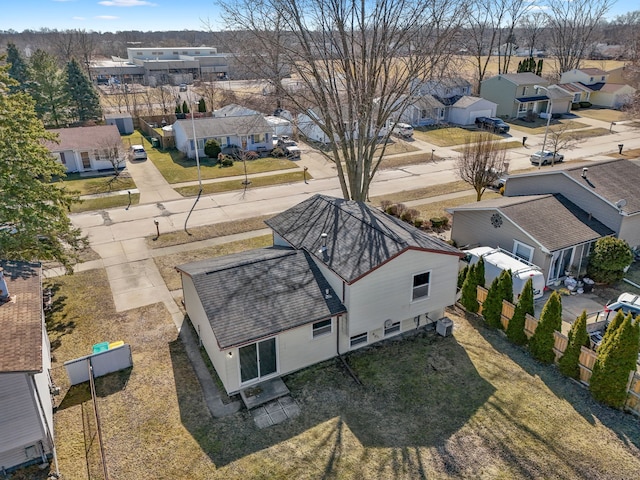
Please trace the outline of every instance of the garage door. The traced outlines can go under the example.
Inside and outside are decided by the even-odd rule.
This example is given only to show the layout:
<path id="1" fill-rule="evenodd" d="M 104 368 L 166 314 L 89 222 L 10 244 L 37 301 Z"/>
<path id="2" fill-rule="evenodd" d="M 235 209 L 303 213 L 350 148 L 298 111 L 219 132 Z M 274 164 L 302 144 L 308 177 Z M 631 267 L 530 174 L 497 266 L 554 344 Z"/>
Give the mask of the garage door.
<path id="1" fill-rule="evenodd" d="M 491 109 L 489 109 L 485 110 L 472 111 L 468 114 L 470 115 L 469 121 L 470 119 L 469 124 L 474 123 L 476 118 L 481 116 L 490 117 L 492 116 L 492 112 Z"/>

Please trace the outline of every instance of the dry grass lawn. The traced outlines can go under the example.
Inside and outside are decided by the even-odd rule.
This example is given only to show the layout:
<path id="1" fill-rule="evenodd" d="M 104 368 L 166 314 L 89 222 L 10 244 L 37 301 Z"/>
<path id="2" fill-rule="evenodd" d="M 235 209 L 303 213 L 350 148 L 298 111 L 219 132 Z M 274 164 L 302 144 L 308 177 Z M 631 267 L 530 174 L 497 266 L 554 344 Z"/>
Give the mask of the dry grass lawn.
<path id="1" fill-rule="evenodd" d="M 521 119 L 516 119 L 510 120 L 507 122 L 515 126 L 520 130 L 526 131 L 530 134 L 543 134 L 546 129 L 546 119 L 537 118 L 531 122 L 527 122 Z M 567 128 L 568 130 L 572 130 L 589 127 L 589 125 L 584 123 L 573 120 L 561 119 L 551 119 L 549 126 L 550 131 Z"/>
<path id="2" fill-rule="evenodd" d="M 612 132 L 605 128 L 597 127 L 596 128 L 592 128 L 570 132 L 571 137 L 575 139 L 579 139 L 590 138 L 598 136 L 608 135 Z"/>
<path id="3" fill-rule="evenodd" d="M 480 137 L 488 135 L 497 140 L 502 139 L 501 135 L 491 134 L 481 131 L 471 131 L 456 127 L 449 127 L 447 128 L 438 128 L 432 129 L 416 128 L 414 131 L 414 137 L 425 142 L 440 146 L 450 146 L 463 144 L 467 142 L 474 142 L 478 141 Z"/>
<path id="4" fill-rule="evenodd" d="M 596 108 L 592 107 L 592 108 L 574 111 L 578 116 L 591 118 L 608 122 L 615 122 L 627 119 L 629 115 L 623 112 L 616 110 L 601 108 Z"/>
<path id="5" fill-rule="evenodd" d="M 561 376 L 554 367 L 540 365 L 522 350 L 510 344 L 501 333 L 486 328 L 479 320 L 456 311 L 448 312 L 455 323 L 454 336 L 444 338 L 425 332 L 404 340 L 395 340 L 347 355 L 347 360 L 365 386 L 359 387 L 337 361 L 328 361 L 284 378 L 302 412 L 298 418 L 259 431 L 246 411 L 221 419 L 211 419 L 180 341 L 164 307 L 156 305 L 123 313 L 114 312 L 104 271 L 100 270 L 52 280 L 56 289 L 55 310 L 48 322 L 55 356 L 54 376 L 59 383 L 64 379 L 61 362 L 89 352 L 93 342 L 108 339 L 123 339 L 132 345 L 134 368 L 97 380 L 98 399 L 110 477 L 114 479 L 321 479 L 510 479 L 514 478 L 613 479 L 635 478 L 640 470 L 640 426 L 635 418 L 596 404 L 585 389 Z M 87 400 L 81 388 L 71 392 L 63 385 L 62 404 L 55 415 L 58 450 L 62 475 L 68 480 L 88 480 L 80 410 Z"/>
<path id="6" fill-rule="evenodd" d="M 623 149 L 623 153 L 619 155 L 618 151 L 613 152 L 607 155 L 607 156 L 615 158 L 630 159 L 637 159 L 640 155 L 640 148 L 636 148 L 638 149 Z"/>
<path id="7" fill-rule="evenodd" d="M 519 148 L 523 146 L 521 141 L 513 140 L 510 141 L 502 142 L 496 144 L 496 148 L 499 150 L 505 150 L 515 148 Z M 457 152 L 462 152 L 464 151 L 464 147 L 460 147 L 452 149 Z"/>
<path id="8" fill-rule="evenodd" d="M 103 176 L 91 177 L 83 177 L 75 173 L 70 173 L 63 179 L 63 183 L 66 189 L 78 192 L 79 195 L 99 194 L 127 190 L 135 189 L 136 185 L 128 173 L 121 174 L 116 178 L 111 174 Z"/>
<path id="9" fill-rule="evenodd" d="M 107 196 L 103 197 L 84 199 L 81 202 L 72 204 L 70 211 L 72 213 L 77 213 L 87 211 L 91 211 L 128 206 L 129 202 L 129 196 L 125 194 L 121 194 L 119 195 Z M 135 205 L 139 203 L 140 193 L 131 193 L 131 204 Z"/>
<path id="10" fill-rule="evenodd" d="M 420 218 L 427 219 L 437 217 L 441 217 L 448 214 L 445 209 L 448 208 L 475 202 L 476 200 L 476 194 L 474 190 L 473 193 L 457 198 L 434 202 L 430 202 L 420 205 L 413 205 L 412 207 L 420 212 Z M 490 190 L 486 190 L 482 197 L 483 200 L 501 197 L 500 194 Z"/>

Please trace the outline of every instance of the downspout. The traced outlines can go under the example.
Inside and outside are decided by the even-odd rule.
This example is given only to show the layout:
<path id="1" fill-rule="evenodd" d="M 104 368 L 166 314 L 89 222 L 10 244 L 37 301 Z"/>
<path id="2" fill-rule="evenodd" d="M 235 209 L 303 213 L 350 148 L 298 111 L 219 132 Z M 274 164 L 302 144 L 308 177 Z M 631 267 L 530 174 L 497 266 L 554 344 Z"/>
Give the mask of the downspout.
<path id="1" fill-rule="evenodd" d="M 60 477 L 59 467 L 58 463 L 57 454 L 52 432 L 51 427 L 48 422 L 46 413 L 44 410 L 38 391 L 34 376 L 33 374 L 30 375 L 33 386 L 33 391 L 37 400 L 41 415 L 44 421 L 45 425 L 45 429 L 47 438 L 52 448 L 52 452 L 55 465 L 55 471 L 56 479 Z"/>

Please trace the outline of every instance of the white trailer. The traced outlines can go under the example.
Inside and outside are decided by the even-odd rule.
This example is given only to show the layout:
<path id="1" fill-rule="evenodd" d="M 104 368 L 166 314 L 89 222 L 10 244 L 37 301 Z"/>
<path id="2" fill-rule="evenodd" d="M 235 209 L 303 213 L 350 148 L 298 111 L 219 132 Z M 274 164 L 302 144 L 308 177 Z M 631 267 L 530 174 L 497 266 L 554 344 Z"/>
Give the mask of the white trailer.
<path id="1" fill-rule="evenodd" d="M 532 278 L 533 286 L 534 299 L 538 299 L 542 297 L 546 285 L 544 275 L 539 267 L 517 257 L 509 252 L 498 248 L 484 247 L 478 247 L 476 248 L 464 251 L 467 255 L 466 259 L 470 265 L 476 264 L 481 256 L 484 260 L 485 268 L 485 284 L 487 287 L 500 275 L 503 270 L 511 270 L 513 282 L 513 290 L 515 298 L 520 295 L 528 279 Z"/>

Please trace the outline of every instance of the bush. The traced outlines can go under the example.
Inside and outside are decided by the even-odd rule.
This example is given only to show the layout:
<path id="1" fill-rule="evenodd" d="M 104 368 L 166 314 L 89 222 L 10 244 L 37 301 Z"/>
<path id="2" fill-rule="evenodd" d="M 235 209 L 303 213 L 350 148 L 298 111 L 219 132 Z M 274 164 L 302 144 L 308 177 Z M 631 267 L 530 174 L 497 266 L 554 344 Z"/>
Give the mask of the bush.
<path id="1" fill-rule="evenodd" d="M 400 219 L 404 221 L 409 223 L 413 223 L 415 219 L 419 216 L 420 212 L 418 210 L 414 209 L 408 209 L 401 213 Z"/>
<path id="2" fill-rule="evenodd" d="M 483 257 L 480 257 L 476 265 L 475 269 L 476 281 L 477 285 L 484 287 L 486 282 L 485 277 L 485 265 Z"/>
<path id="3" fill-rule="evenodd" d="M 440 228 L 445 229 L 448 227 L 449 221 L 448 217 L 444 216 L 442 217 L 435 217 L 430 219 L 431 225 L 434 229 L 438 229 Z"/>
<path id="4" fill-rule="evenodd" d="M 599 349 L 598 354 L 590 381 L 590 389 L 595 399 L 612 407 L 619 408 L 623 407 L 627 397 L 627 384 L 630 371 L 635 371 L 640 342 L 640 321 L 633 322 L 631 315 L 628 315 L 615 331 L 605 350 Z"/>
<path id="5" fill-rule="evenodd" d="M 555 354 L 553 350 L 555 340 L 554 336 L 554 332 L 561 329 L 562 315 L 561 296 L 554 290 L 543 308 L 538 325 L 535 332 L 529 342 L 530 351 L 534 358 L 544 363 L 552 363 L 555 358 Z"/>
<path id="6" fill-rule="evenodd" d="M 392 204 L 393 203 L 389 200 L 383 200 L 380 202 L 380 206 L 382 210 L 386 212 L 389 206 L 390 207 Z"/>
<path id="7" fill-rule="evenodd" d="M 423 227 L 424 221 L 424 220 L 418 218 L 414 220 L 413 223 L 415 227 L 420 229 Z"/>
<path id="8" fill-rule="evenodd" d="M 255 160 L 261 157 L 257 151 L 248 151 L 246 152 L 245 153 L 245 159 L 248 160 Z"/>
<path id="9" fill-rule="evenodd" d="M 461 289 L 463 285 L 470 268 L 469 266 L 466 266 L 458 272 L 457 283 L 457 289 Z"/>
<path id="10" fill-rule="evenodd" d="M 233 162 L 233 158 L 227 155 L 225 155 L 222 160 L 221 164 L 224 168 L 225 167 L 233 166 L 234 160 Z"/>
<path id="11" fill-rule="evenodd" d="M 627 243 L 623 240 L 613 237 L 603 237 L 596 241 L 594 248 L 589 257 L 589 262 L 587 268 L 587 276 L 597 282 L 606 283 L 613 283 L 622 279 L 624 275 L 624 269 L 633 261 L 633 252 Z"/>
<path id="12" fill-rule="evenodd" d="M 496 277 L 489 288 L 485 301 L 483 304 L 482 314 L 487 324 L 494 328 L 501 328 L 501 323 L 500 319 L 502 308 L 502 300 L 500 288 L 500 277 Z"/>
<path id="13" fill-rule="evenodd" d="M 590 108 L 592 105 L 592 103 L 587 101 L 580 101 L 579 104 L 581 108 Z"/>
<path id="14" fill-rule="evenodd" d="M 210 158 L 217 158 L 221 151 L 221 148 L 218 142 L 214 139 L 208 139 L 205 143 L 204 149 L 205 155 Z"/>
<path id="15" fill-rule="evenodd" d="M 479 304 L 477 300 L 477 287 L 475 269 L 475 265 L 472 265 L 468 271 L 462 287 L 460 302 L 466 310 L 473 313 L 477 313 L 479 308 Z"/>
<path id="16" fill-rule="evenodd" d="M 565 351 L 558 363 L 559 370 L 566 376 L 576 379 L 580 379 L 579 359 L 581 351 L 581 347 L 588 345 L 589 337 L 586 328 L 586 324 L 587 318 L 586 311 L 583 312 L 572 325 L 568 335 L 568 343 Z"/>
<path id="17" fill-rule="evenodd" d="M 386 209 L 386 213 L 392 216 L 398 217 L 398 208 L 397 204 L 392 204 Z"/>
<path id="18" fill-rule="evenodd" d="M 277 158 L 285 156 L 285 153 L 283 149 L 279 147 L 277 147 L 273 149 L 271 153 L 272 156 Z"/>
<path id="19" fill-rule="evenodd" d="M 531 279 L 528 279 L 519 298 L 515 308 L 514 314 L 509 323 L 506 332 L 508 338 L 516 345 L 526 345 L 528 341 L 528 338 L 524 330 L 526 318 L 526 314 L 533 315 L 534 311 L 533 288 Z"/>
<path id="20" fill-rule="evenodd" d="M 571 110 L 576 110 L 580 109 L 580 103 L 572 103 L 571 106 Z"/>
<path id="21" fill-rule="evenodd" d="M 401 218 L 403 214 L 403 213 L 407 211 L 407 207 L 403 204 L 402 203 L 398 203 L 397 205 L 396 203 L 396 212 L 397 210 L 396 216 L 399 218 Z"/>

